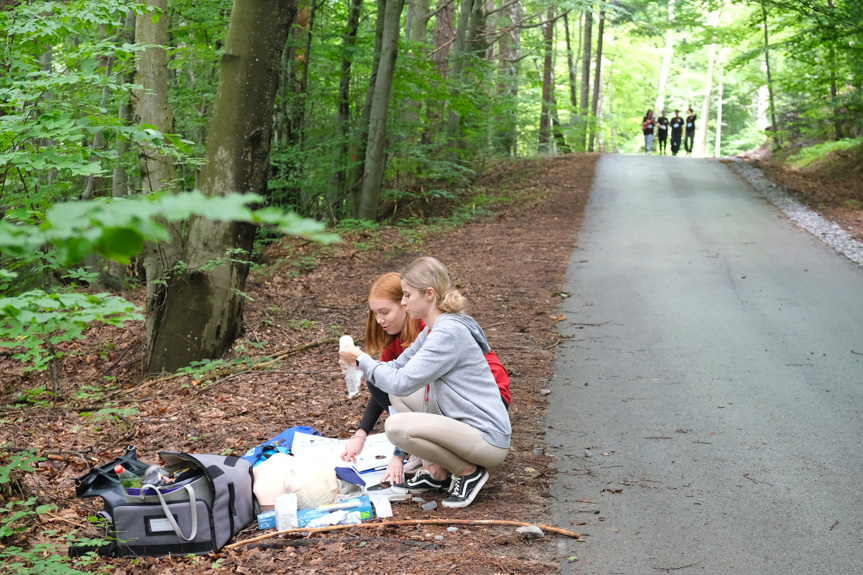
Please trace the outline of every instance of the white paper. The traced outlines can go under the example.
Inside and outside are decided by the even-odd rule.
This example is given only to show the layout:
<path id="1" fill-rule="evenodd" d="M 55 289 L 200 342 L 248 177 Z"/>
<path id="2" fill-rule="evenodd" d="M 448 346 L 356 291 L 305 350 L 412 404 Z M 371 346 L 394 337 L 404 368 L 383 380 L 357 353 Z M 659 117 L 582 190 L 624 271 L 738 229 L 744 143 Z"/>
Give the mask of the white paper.
<path id="1" fill-rule="evenodd" d="M 353 463 L 343 461 L 340 456 L 344 451 L 348 439 L 337 439 L 318 436 L 298 432 L 295 433 L 291 450 L 294 455 L 308 455 L 336 467 L 352 467 L 365 478 L 365 472 L 375 469 L 384 470 L 392 457 L 394 447 L 383 433 L 369 435 L 366 439 L 363 450 Z M 374 485 L 367 480 L 367 485 Z"/>

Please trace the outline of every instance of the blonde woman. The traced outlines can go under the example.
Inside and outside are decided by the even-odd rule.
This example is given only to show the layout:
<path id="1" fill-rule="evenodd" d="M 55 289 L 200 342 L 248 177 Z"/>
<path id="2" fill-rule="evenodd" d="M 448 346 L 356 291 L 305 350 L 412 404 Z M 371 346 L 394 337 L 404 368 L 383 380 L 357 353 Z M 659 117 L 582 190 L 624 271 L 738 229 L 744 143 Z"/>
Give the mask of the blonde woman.
<path id="1" fill-rule="evenodd" d="M 488 470 L 501 464 L 509 452 L 511 431 L 508 414 L 485 356 L 490 350 L 483 331 L 474 319 L 464 313 L 465 299 L 452 286 L 448 272 L 441 262 L 431 257 L 424 257 L 413 261 L 401 272 L 402 304 L 410 318 L 422 320 L 426 326 L 407 350 L 393 361 L 386 363 L 376 360 L 353 345 L 339 350 L 340 359 L 345 362 L 356 362 L 368 382 L 392 396 L 407 397 L 422 389 L 422 412 L 395 413 L 386 420 L 385 429 L 388 438 L 395 446 L 421 458 L 424 466 L 414 477 L 392 487 L 394 492 L 417 493 L 437 490 L 451 493 L 441 504 L 445 507 L 466 507 L 472 503 L 489 478 Z"/>

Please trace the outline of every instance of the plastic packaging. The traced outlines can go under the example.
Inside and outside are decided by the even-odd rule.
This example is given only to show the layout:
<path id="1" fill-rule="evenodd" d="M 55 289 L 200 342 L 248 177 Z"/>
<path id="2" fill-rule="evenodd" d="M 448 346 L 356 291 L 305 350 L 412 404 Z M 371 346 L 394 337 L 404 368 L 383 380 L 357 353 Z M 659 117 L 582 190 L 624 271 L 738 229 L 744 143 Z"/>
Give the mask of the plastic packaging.
<path id="1" fill-rule="evenodd" d="M 344 510 L 338 510 L 313 520 L 308 523 L 305 527 L 312 528 L 322 527 L 332 525 L 339 525 L 358 524 L 362 522 L 361 513 L 357 511 L 350 511 L 342 509 Z"/>
<path id="2" fill-rule="evenodd" d="M 297 510 L 297 495 L 294 493 L 286 493 L 275 498 L 274 507 L 276 522 L 276 527 L 278 531 L 282 531 L 298 527 Z"/>
<path id="3" fill-rule="evenodd" d="M 152 465 L 147 468 L 143 476 L 143 484 L 152 485 L 158 487 L 170 483 L 173 479 L 169 471 L 157 465 Z"/>
<path id="4" fill-rule="evenodd" d="M 345 377 L 348 395 L 348 398 L 351 399 L 356 396 L 359 392 L 361 380 L 361 374 L 355 363 L 347 366 L 346 370 L 343 373 Z M 340 339 L 339 345 L 341 349 L 349 345 L 354 345 L 353 338 L 349 335 L 343 335 Z"/>
<path id="5" fill-rule="evenodd" d="M 124 489 L 135 488 L 140 488 L 142 485 L 142 479 L 130 471 L 125 469 L 122 464 L 118 464 L 114 467 L 114 471 L 118 477 Z"/>

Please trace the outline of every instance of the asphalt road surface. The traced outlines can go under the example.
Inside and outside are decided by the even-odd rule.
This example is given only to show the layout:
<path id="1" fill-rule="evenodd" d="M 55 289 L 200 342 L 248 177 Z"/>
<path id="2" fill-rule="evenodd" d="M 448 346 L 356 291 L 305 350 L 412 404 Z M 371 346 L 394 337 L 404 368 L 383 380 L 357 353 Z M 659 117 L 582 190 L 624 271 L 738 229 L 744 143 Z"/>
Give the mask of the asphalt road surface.
<path id="1" fill-rule="evenodd" d="M 863 270 L 796 226 L 719 161 L 636 155 L 606 155 L 599 162 L 591 196 L 568 270 L 560 331 L 566 336 L 556 350 L 555 377 L 550 383 L 547 440 L 559 471 L 551 487 L 556 524 L 586 534 L 583 542 L 559 539 L 562 573 L 640 574 L 863 574 L 863 281 Z"/>

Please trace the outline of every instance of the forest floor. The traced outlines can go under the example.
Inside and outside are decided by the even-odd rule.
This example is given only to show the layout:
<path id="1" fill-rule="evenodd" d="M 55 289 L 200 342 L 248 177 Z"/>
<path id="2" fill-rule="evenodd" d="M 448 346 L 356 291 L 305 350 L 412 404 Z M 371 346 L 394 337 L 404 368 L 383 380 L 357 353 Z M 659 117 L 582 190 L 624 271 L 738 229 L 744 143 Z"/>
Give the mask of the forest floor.
<path id="1" fill-rule="evenodd" d="M 796 169 L 789 167 L 778 159 L 751 161 L 752 165 L 762 170 L 766 177 L 778 185 L 808 208 L 817 212 L 826 219 L 836 223 L 857 239 L 863 241 L 863 148 L 859 147 L 829 154 L 826 158 L 805 168 Z"/>
<path id="2" fill-rule="evenodd" d="M 511 381 L 512 450 L 473 504 L 466 508 L 423 511 L 417 503 L 394 503 L 394 519 L 440 519 L 439 524 L 341 531 L 300 540 L 272 539 L 201 557 L 104 559 L 87 568 L 120 574 L 255 573 L 479 574 L 492 573 L 557 573 L 561 562 L 554 533 L 528 542 L 510 526 L 458 525 L 458 531 L 448 532 L 446 520 L 508 520 L 550 525 L 552 518 L 548 489 L 554 471 L 552 458 L 544 454 L 546 400 L 541 392 L 553 374 L 561 286 L 589 194 L 597 154 L 513 161 L 490 168 L 474 187 L 489 213 L 461 226 L 395 227 L 343 234 L 343 243 L 325 247 L 290 238 L 264 249 L 266 264 L 248 277 L 244 335 L 214 371 L 149 380 L 139 377 L 144 338 L 143 325 L 91 328 L 83 340 L 62 346 L 60 401 L 53 405 L 37 389 L 51 386 L 45 373 L 25 374 L 0 347 L 0 388 L 5 406 L 0 413 L 0 445 L 37 450 L 49 460 L 0 495 L 0 506 L 22 492 L 56 508 L 31 519 L 25 531 L 0 543 L 24 548 L 44 541 L 63 547 L 65 534 L 97 535 L 86 519 L 101 509 L 101 500 L 76 500 L 73 481 L 91 465 L 108 462 L 132 444 L 143 461 L 157 462 L 159 450 L 238 454 L 294 425 L 310 425 L 327 437 L 347 438 L 357 426 L 368 398 L 366 389 L 349 401 L 337 362 L 338 336 L 348 332 L 362 346 L 368 284 L 380 274 L 397 270 L 419 255 L 432 255 L 443 261 L 509 372 Z M 760 162 L 767 175 L 828 217 L 840 213 L 839 223 L 860 238 L 863 219 L 858 173 L 834 186 L 837 201 L 827 204 L 822 175 L 791 172 Z M 582 517 L 560 527 L 589 535 L 592 520 Z M 241 541 L 261 534 L 253 522 L 233 540 Z M 140 304 L 144 296 L 140 290 L 123 295 Z"/>

